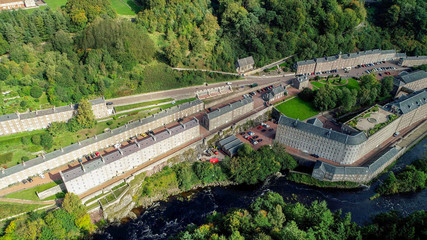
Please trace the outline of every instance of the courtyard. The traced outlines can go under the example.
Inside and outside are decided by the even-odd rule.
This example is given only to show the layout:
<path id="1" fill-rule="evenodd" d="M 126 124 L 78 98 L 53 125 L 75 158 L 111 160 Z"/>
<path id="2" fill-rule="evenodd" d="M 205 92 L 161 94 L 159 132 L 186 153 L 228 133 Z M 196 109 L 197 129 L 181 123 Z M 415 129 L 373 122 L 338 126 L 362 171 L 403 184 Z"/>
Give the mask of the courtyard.
<path id="1" fill-rule="evenodd" d="M 301 120 L 305 120 L 318 114 L 319 113 L 310 102 L 306 102 L 301 99 L 301 98 L 296 97 L 289 100 L 287 100 L 280 104 L 276 106 L 276 109 L 286 116 L 292 118 Z"/>

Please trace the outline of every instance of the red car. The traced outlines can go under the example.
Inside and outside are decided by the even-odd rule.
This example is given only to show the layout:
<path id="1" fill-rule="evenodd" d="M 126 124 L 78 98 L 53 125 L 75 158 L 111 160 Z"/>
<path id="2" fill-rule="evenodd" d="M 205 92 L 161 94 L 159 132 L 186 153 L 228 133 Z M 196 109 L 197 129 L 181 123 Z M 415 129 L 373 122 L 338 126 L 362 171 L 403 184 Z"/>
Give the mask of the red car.
<path id="1" fill-rule="evenodd" d="M 264 127 L 260 125 L 260 126 L 257 127 L 257 129 L 262 129 Z"/>
<path id="2" fill-rule="evenodd" d="M 210 159 L 210 162 L 213 163 L 218 163 L 219 161 L 219 159 L 217 158 L 214 158 Z"/>

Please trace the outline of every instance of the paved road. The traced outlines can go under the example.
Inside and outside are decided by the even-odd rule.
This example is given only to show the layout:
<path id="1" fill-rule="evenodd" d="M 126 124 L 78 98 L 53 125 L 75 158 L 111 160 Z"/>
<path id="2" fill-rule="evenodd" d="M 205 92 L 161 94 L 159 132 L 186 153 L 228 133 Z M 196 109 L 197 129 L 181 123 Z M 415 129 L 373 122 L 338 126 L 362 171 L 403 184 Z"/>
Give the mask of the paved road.
<path id="1" fill-rule="evenodd" d="M 116 106 L 126 105 L 141 102 L 167 98 L 182 99 L 188 98 L 195 97 L 195 92 L 198 91 L 226 85 L 226 82 L 219 83 L 215 83 L 205 86 L 201 85 L 183 88 L 169 90 L 129 96 L 111 99 L 106 100 L 113 103 L 115 107 Z M 276 82 L 281 80 L 288 81 L 293 78 L 293 75 L 284 77 L 279 75 L 280 76 L 263 76 L 259 77 L 253 76 L 240 80 L 236 80 L 232 82 L 232 87 L 239 87 L 245 85 L 256 83 L 260 85 L 265 84 Z"/>

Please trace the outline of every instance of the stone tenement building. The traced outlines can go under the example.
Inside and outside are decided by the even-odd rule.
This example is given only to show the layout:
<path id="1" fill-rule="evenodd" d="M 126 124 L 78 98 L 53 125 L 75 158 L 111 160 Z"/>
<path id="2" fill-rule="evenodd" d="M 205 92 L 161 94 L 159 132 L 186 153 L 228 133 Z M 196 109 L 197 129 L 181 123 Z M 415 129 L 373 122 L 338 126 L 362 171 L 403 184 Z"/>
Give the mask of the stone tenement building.
<path id="1" fill-rule="evenodd" d="M 238 59 L 235 65 L 236 65 L 236 72 L 241 73 L 251 70 L 254 68 L 254 60 L 252 56 L 250 56 L 242 59 Z"/>
<path id="2" fill-rule="evenodd" d="M 33 112 L 23 113 L 16 113 L 5 115 L 0 115 L 0 135 L 5 135 L 17 133 L 25 131 L 30 131 L 34 130 L 47 128 L 51 122 L 65 122 L 72 118 L 77 110 L 78 104 L 59 107 L 54 107 L 50 109 L 38 110 Z M 112 114 L 112 110 L 109 110 L 106 105 L 105 100 L 102 98 L 89 101 L 91 103 L 94 116 L 98 119 L 106 117 Z"/>
<path id="3" fill-rule="evenodd" d="M 396 159 L 399 155 L 399 150 L 395 147 L 393 147 L 388 149 L 383 153 L 374 161 L 366 166 L 359 167 L 345 166 L 335 166 L 318 160 L 315 165 L 312 173 L 312 177 L 322 181 L 326 180 L 331 181 L 347 181 L 365 183 L 363 182 L 368 182 L 375 177 L 380 173 Z"/>
<path id="4" fill-rule="evenodd" d="M 34 7 L 38 6 L 36 5 L 34 0 L 0 0 L 0 10 L 9 10 L 21 8 L 28 7 Z"/>
<path id="5" fill-rule="evenodd" d="M 296 89 L 300 90 L 304 88 L 309 87 L 309 81 L 307 76 L 297 76 L 296 78 L 292 80 L 292 84 Z"/>
<path id="6" fill-rule="evenodd" d="M 296 63 L 296 75 L 308 74 L 333 70 L 349 68 L 354 66 L 382 61 L 397 60 L 401 55 L 397 54 L 395 50 L 383 50 L 375 49 L 373 50 L 363 51 L 355 53 L 345 54 L 340 54 L 333 56 L 318 58 L 311 60 L 300 61 Z"/>
<path id="7" fill-rule="evenodd" d="M 422 89 L 427 88 L 427 72 L 423 71 L 424 70 L 420 70 L 418 71 L 412 72 L 410 73 L 406 72 L 402 72 L 397 76 L 394 78 L 394 82 L 393 83 L 395 87 L 396 94 L 398 94 L 402 88 L 406 92 L 410 92 L 417 91 Z"/>
<path id="8" fill-rule="evenodd" d="M 287 95 L 287 91 L 282 85 L 278 85 L 280 86 L 275 87 L 268 92 L 263 94 L 262 97 L 263 100 L 270 103 L 282 98 L 286 95 Z"/>
<path id="9" fill-rule="evenodd" d="M 212 130 L 230 122 L 247 113 L 254 109 L 254 103 L 253 98 L 249 97 L 240 100 L 236 102 L 226 105 L 211 112 L 204 114 L 201 121 L 201 125 L 207 129 Z"/>
<path id="10" fill-rule="evenodd" d="M 81 194 L 93 188 L 102 184 L 111 179 L 124 173 L 169 151 L 170 150 L 182 145 L 199 136 L 199 124 L 197 118 L 190 121 L 178 125 L 154 135 L 151 135 L 141 140 L 123 147 L 119 147 L 116 151 L 108 153 L 104 155 L 84 163 L 74 168 L 65 171 L 60 174 L 66 187 L 67 191 L 77 194 Z"/>
<path id="11" fill-rule="evenodd" d="M 391 103 L 384 106 L 383 110 L 391 114 L 396 114 L 398 118 L 390 122 L 385 126 L 373 134 L 368 137 L 363 131 L 356 131 L 349 134 L 335 131 L 331 129 L 325 129 L 320 121 L 314 119 L 304 122 L 286 117 L 285 115 L 280 116 L 275 141 L 310 154 L 316 154 L 325 159 L 344 165 L 351 164 L 358 160 L 388 139 L 395 133 L 422 120 L 427 119 L 427 90 L 422 90 L 400 98 Z"/>
<path id="12" fill-rule="evenodd" d="M 399 65 L 406 67 L 411 67 L 420 65 L 427 64 L 427 56 L 415 56 L 411 57 L 401 58 L 399 61 Z"/>
<path id="13" fill-rule="evenodd" d="M 28 161 L 18 165 L 5 169 L 0 172 L 0 189 L 7 187 L 9 185 L 51 169 L 61 166 L 79 158 L 86 154 L 92 153 L 96 151 L 116 144 L 124 141 L 130 137 L 156 129 L 177 120 L 194 114 L 203 110 L 204 106 L 202 100 L 197 100 L 179 105 L 150 116 L 98 135 L 55 151 Z"/>

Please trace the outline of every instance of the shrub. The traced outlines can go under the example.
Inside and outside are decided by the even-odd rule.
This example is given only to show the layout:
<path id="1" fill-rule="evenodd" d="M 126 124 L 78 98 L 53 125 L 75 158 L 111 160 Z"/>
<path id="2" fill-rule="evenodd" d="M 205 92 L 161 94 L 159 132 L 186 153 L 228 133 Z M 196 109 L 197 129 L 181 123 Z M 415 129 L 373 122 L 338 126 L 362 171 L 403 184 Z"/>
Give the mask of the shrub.
<path id="1" fill-rule="evenodd" d="M 44 147 L 46 149 L 50 149 L 53 145 L 53 139 L 52 135 L 49 134 L 49 133 L 45 133 L 41 135 L 40 140 L 40 145 Z"/>
<path id="2" fill-rule="evenodd" d="M 27 102 L 25 101 L 21 101 L 20 104 L 21 107 L 23 108 L 27 107 Z"/>
<path id="3" fill-rule="evenodd" d="M 33 135 L 31 139 L 32 143 L 36 145 L 40 145 L 41 138 L 40 135 Z"/>
<path id="4" fill-rule="evenodd" d="M 105 123 L 109 126 L 113 124 L 113 122 L 114 121 L 110 120 Z"/>
<path id="5" fill-rule="evenodd" d="M 30 144 L 31 141 L 30 141 L 29 137 L 22 137 L 21 140 L 22 144 L 26 145 Z"/>
<path id="6" fill-rule="evenodd" d="M 30 95 L 34 98 L 38 98 L 41 97 L 41 96 L 43 92 L 41 88 L 37 86 L 33 86 L 30 91 Z"/>
<path id="7" fill-rule="evenodd" d="M 28 156 L 24 156 L 22 157 L 21 158 L 22 162 L 30 160 L 29 159 L 29 157 Z"/>

